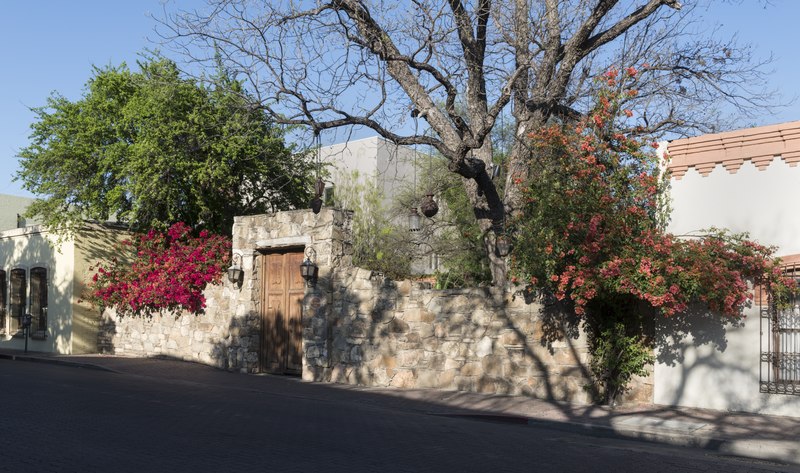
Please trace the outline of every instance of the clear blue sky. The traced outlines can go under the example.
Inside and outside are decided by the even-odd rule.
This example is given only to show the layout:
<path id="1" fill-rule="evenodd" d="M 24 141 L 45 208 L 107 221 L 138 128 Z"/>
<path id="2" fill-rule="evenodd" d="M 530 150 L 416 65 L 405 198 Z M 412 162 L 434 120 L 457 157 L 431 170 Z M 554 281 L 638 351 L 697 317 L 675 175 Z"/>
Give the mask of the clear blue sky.
<path id="1" fill-rule="evenodd" d="M 43 105 L 52 91 L 57 91 L 72 100 L 79 99 L 84 84 L 90 75 L 92 65 L 116 65 L 124 61 L 131 65 L 135 64 L 138 52 L 155 46 L 147 40 L 153 36 L 154 21 L 147 14 L 161 15 L 163 0 L 9 0 L 3 2 L 3 11 L 0 17 L 0 57 L 3 61 L 0 77 L 0 193 L 29 196 L 12 178 L 17 168 L 16 152 L 28 143 L 29 127 L 34 118 L 29 108 Z M 713 0 L 714 6 L 706 11 L 708 25 L 720 22 L 724 35 L 738 34 L 740 41 L 752 43 L 762 56 L 775 55 L 771 84 L 787 100 L 800 95 L 800 61 L 796 58 L 797 41 L 792 39 L 800 13 L 800 3 L 795 0 L 773 0 L 765 8 L 764 1 L 750 0 L 725 2 Z M 800 120 L 800 102 L 779 111 L 766 110 L 752 122 L 758 125 Z M 166 3 L 166 9 L 200 3 L 194 0 L 172 0 Z"/>

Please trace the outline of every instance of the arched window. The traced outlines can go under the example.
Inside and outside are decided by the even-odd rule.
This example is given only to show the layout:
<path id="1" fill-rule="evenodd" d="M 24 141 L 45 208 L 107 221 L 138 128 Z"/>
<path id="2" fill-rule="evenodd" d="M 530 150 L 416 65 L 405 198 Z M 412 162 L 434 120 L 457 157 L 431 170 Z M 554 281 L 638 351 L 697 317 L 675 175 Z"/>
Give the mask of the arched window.
<path id="1" fill-rule="evenodd" d="M 19 268 L 11 269 L 10 276 L 10 286 L 11 284 L 10 299 L 9 332 L 13 334 L 17 332 L 21 329 L 21 324 L 22 317 L 25 313 L 27 298 L 27 294 L 26 273 L 25 269 Z"/>
<path id="2" fill-rule="evenodd" d="M 32 316 L 32 321 L 30 331 L 31 338 L 40 339 L 46 338 L 47 334 L 47 303 L 48 299 L 47 282 L 47 269 L 42 267 L 35 267 L 30 270 L 30 313 Z"/>

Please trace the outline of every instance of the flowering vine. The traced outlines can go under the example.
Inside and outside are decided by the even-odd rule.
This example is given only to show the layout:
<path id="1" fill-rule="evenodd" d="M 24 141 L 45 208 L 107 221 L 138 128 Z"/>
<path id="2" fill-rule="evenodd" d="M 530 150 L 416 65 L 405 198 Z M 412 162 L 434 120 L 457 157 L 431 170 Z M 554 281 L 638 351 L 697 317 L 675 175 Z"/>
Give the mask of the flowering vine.
<path id="1" fill-rule="evenodd" d="M 636 113 L 623 107 L 626 98 L 636 95 L 637 69 L 630 68 L 620 71 L 612 68 L 601 79 L 602 88 L 590 113 L 577 123 L 554 124 L 530 134 L 533 151 L 530 178 L 524 184 L 525 206 L 513 224 L 518 242 L 511 259 L 517 280 L 527 281 L 570 303 L 576 314 L 584 317 L 594 358 L 595 389 L 603 400 L 609 401 L 625 388 L 632 374 L 644 374 L 645 365 L 652 361 L 642 318 L 642 306 L 647 306 L 667 317 L 683 311 L 697 301 L 726 316 L 739 316 L 750 295 L 748 280 L 767 284 L 776 294 L 791 290 L 793 283 L 781 276 L 780 262 L 772 256 L 774 249 L 749 241 L 747 236 L 713 228 L 694 238 L 680 238 L 665 231 L 669 213 L 667 202 L 668 177 L 656 151 L 658 144 L 619 130 L 630 129 Z M 609 339 L 620 341 L 616 346 Z"/>
<path id="2" fill-rule="evenodd" d="M 193 236 L 190 227 L 183 223 L 175 223 L 164 233 L 153 230 L 121 243 L 120 253 L 131 258 L 113 258 L 109 264 L 98 264 L 87 289 L 87 299 L 94 304 L 104 307 L 114 307 L 120 315 L 151 315 L 159 311 L 176 312 L 183 310 L 198 314 L 206 307 L 203 292 L 207 284 L 218 283 L 225 271 L 229 259 L 230 241 L 222 236 L 201 231 L 198 236 Z"/>

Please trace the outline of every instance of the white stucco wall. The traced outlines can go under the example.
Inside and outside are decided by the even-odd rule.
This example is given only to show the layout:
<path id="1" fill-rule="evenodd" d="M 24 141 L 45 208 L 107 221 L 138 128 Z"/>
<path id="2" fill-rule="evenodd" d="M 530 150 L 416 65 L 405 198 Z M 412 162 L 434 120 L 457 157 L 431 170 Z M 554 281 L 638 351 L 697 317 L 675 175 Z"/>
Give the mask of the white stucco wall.
<path id="1" fill-rule="evenodd" d="M 413 187 L 416 179 L 417 194 L 424 194 L 421 184 L 422 180 L 424 154 L 418 153 L 416 163 L 419 175 L 415 175 L 415 152 L 412 148 L 404 147 L 399 147 L 382 139 L 378 139 L 377 148 L 378 155 L 377 174 L 380 183 L 383 187 L 383 193 L 387 198 L 391 198 Z"/>
<path id="2" fill-rule="evenodd" d="M 677 333 L 674 347 L 661 347 L 657 354 L 658 361 L 654 370 L 654 404 L 705 408 L 719 410 L 800 417 L 800 396 L 759 393 L 760 320 L 757 306 L 745 310 L 745 317 L 740 321 L 726 321 L 717 314 L 692 314 L 696 319 L 688 331 L 683 320 L 659 319 L 657 325 L 659 335 L 668 337 Z"/>
<path id="3" fill-rule="evenodd" d="M 330 180 L 334 187 L 347 185 L 354 171 L 358 171 L 359 181 L 374 183 L 383 194 L 385 203 L 389 205 L 394 197 L 404 190 L 413 186 L 414 174 L 414 151 L 406 147 L 399 147 L 379 137 L 371 137 L 323 147 L 321 151 L 321 160 L 330 165 Z"/>
<path id="4" fill-rule="evenodd" d="M 26 269 L 27 288 L 28 292 L 26 303 L 30 305 L 30 269 L 37 266 L 47 268 L 48 318 L 47 338 L 43 340 L 28 339 L 28 347 L 29 351 L 52 352 L 70 354 L 72 347 L 72 283 L 74 268 L 74 244 L 70 241 L 61 242 L 56 250 L 56 238 L 43 231 L 40 227 L 36 226 L 0 232 L 0 269 L 7 271 L 7 282 L 12 269 L 21 268 Z M 14 349 L 24 349 L 24 338 L 14 338 L 7 333 L 0 336 L 0 347 Z M 6 298 L 7 313 L 10 299 L 8 292 Z M 10 281 L 6 290 L 10 292 Z"/>
<path id="5" fill-rule="evenodd" d="M 760 322 L 758 305 L 745 310 L 745 316 L 740 322 L 723 324 L 723 319 L 717 314 L 699 314 L 657 321 L 657 331 L 661 340 L 667 339 L 669 344 L 661 344 L 657 352 L 658 361 L 654 370 L 654 403 L 661 404 L 793 416 L 800 416 L 800 396 L 759 393 Z M 732 174 L 719 165 L 705 177 L 692 168 L 681 179 L 671 181 L 672 219 L 668 230 L 677 235 L 689 234 L 712 226 L 750 233 L 752 239 L 767 245 L 777 245 L 777 255 L 790 255 L 800 253 L 800 217 L 793 194 L 800 185 L 800 167 L 790 167 L 778 157 L 766 169 L 759 171 L 750 161 L 745 161 L 739 170 Z"/>
<path id="6" fill-rule="evenodd" d="M 671 183 L 672 219 L 669 228 L 671 232 L 679 235 L 715 226 L 739 232 L 748 231 L 753 239 L 765 245 L 778 245 L 778 255 L 800 254 L 800 214 L 795 196 L 800 184 L 800 166 L 791 167 L 778 157 L 764 170 L 760 171 L 749 161 L 745 161 L 735 174 L 731 174 L 719 165 L 706 177 L 701 176 L 695 169 L 689 169 L 680 181 L 673 179 Z"/>

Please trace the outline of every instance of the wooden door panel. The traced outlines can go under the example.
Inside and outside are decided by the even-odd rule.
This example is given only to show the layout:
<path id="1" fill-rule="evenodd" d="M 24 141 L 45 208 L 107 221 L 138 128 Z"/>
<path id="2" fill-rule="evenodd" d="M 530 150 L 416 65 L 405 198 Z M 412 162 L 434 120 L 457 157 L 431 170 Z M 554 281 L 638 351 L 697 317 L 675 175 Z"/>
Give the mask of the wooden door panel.
<path id="1" fill-rule="evenodd" d="M 300 271 L 300 266 L 304 258 L 304 253 L 290 253 L 285 255 L 285 264 L 286 278 L 288 285 L 286 293 L 287 299 L 286 311 L 287 323 L 287 369 L 293 372 L 300 373 L 302 369 L 302 301 L 305 294 L 305 281 L 302 277 Z"/>
<path id="2" fill-rule="evenodd" d="M 300 373 L 302 369 L 302 300 L 305 294 L 305 283 L 300 274 L 299 268 L 304 256 L 302 252 L 290 252 L 292 253 L 268 254 L 263 257 L 262 269 L 265 276 L 262 282 L 262 341 L 261 366 L 264 371 L 280 373 Z"/>
<path id="3" fill-rule="evenodd" d="M 286 260 L 287 280 L 289 284 L 288 291 L 300 291 L 304 292 L 306 283 L 301 274 L 300 267 L 304 259 L 304 255 L 301 253 L 286 254 Z"/>
<path id="4" fill-rule="evenodd" d="M 287 308 L 287 332 L 288 337 L 286 349 L 287 349 L 287 368 L 292 371 L 300 373 L 302 368 L 302 308 L 303 294 L 290 293 L 290 302 Z"/>
<path id="5" fill-rule="evenodd" d="M 284 281 L 282 276 L 284 263 L 283 259 L 283 255 L 275 254 L 273 255 L 268 255 L 269 264 L 268 271 L 268 275 L 271 276 L 269 285 L 268 287 L 270 291 L 283 291 Z"/>

